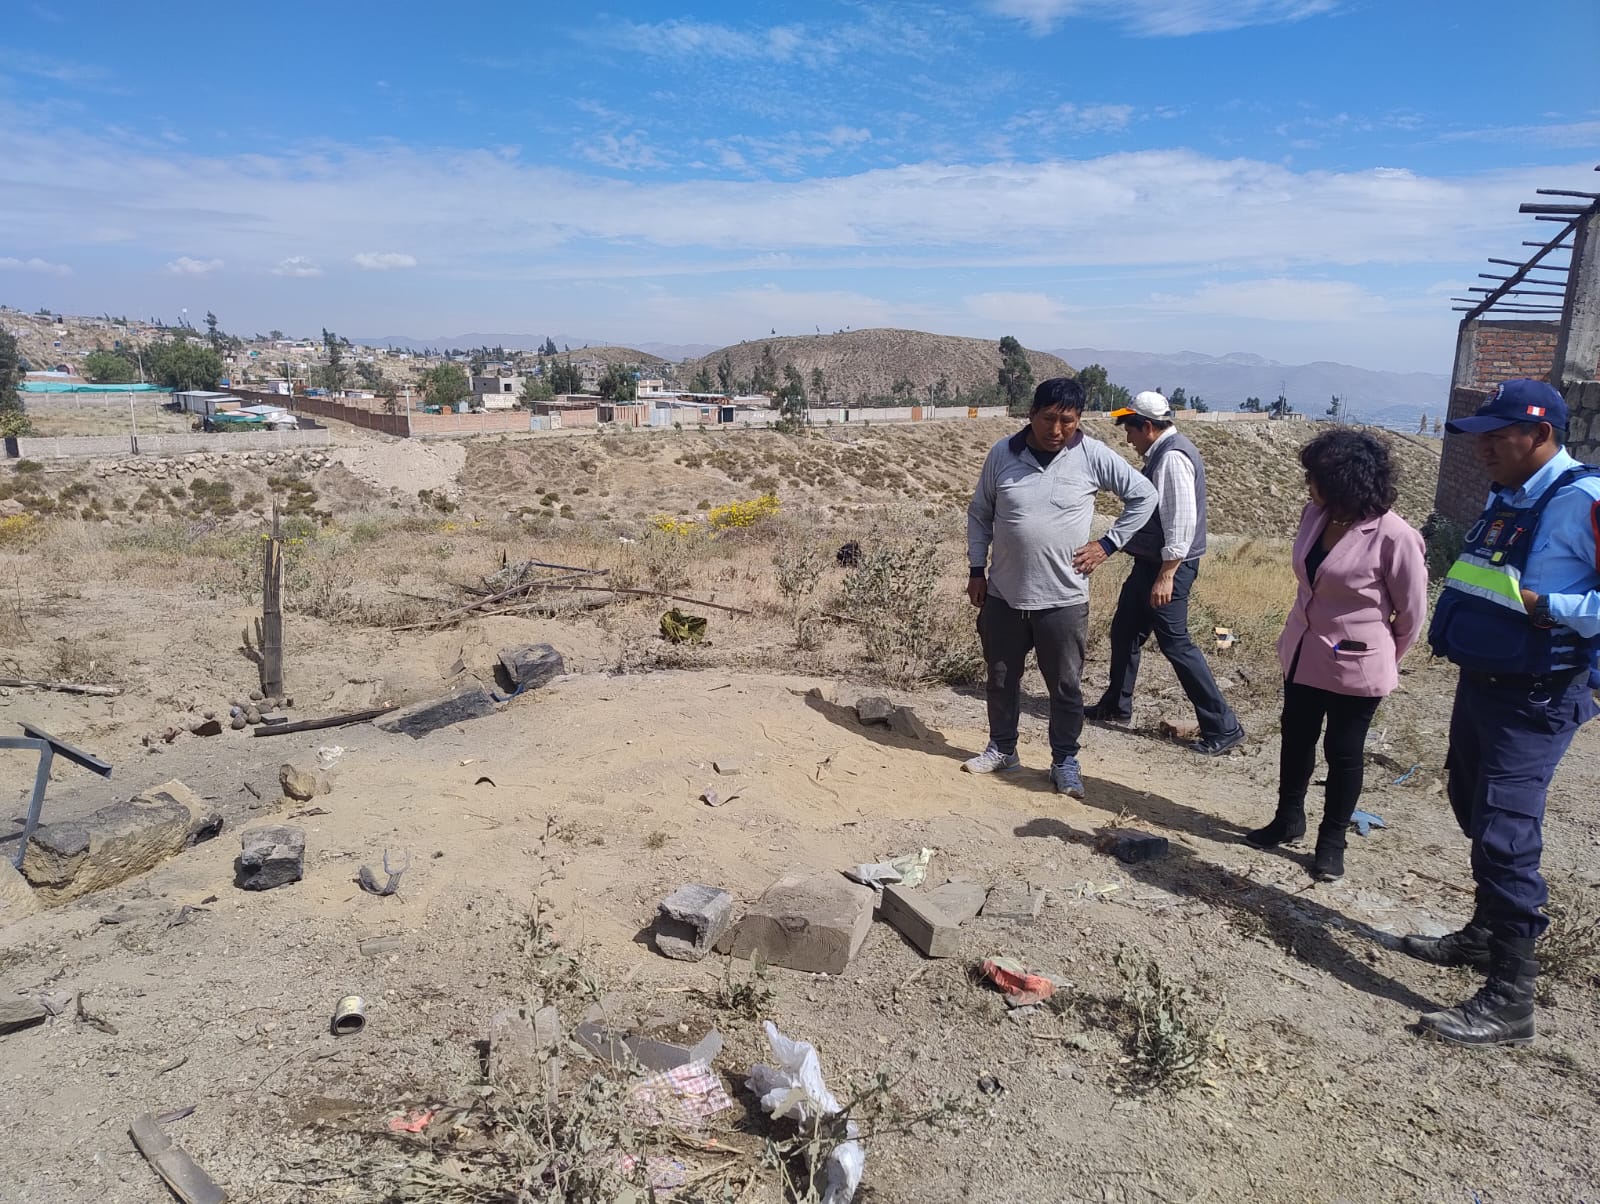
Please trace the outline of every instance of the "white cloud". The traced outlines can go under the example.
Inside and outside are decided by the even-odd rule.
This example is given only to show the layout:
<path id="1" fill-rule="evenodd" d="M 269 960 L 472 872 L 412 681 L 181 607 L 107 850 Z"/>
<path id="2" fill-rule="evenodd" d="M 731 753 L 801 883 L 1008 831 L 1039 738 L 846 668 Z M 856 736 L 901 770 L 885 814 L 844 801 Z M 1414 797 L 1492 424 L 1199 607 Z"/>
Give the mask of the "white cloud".
<path id="1" fill-rule="evenodd" d="M 988 322 L 1003 324 L 1009 323 L 1030 326 L 1050 326 L 1065 322 L 1071 309 L 1044 293 L 998 292 L 986 292 L 965 297 L 965 307 L 969 313 Z"/>
<path id="2" fill-rule="evenodd" d="M 395 252 L 361 252 L 352 257 L 352 262 L 362 269 L 372 271 L 381 271 L 414 268 L 418 263 L 413 255 Z"/>
<path id="3" fill-rule="evenodd" d="M 1331 12 L 1338 7 L 1342 0 L 987 0 L 992 11 L 1026 22 L 1035 34 L 1049 34 L 1063 22 L 1075 17 L 1113 21 L 1139 36 L 1183 36 L 1299 20 Z"/>
<path id="4" fill-rule="evenodd" d="M 62 276 L 70 274 L 72 270 L 69 266 L 52 262 L 36 257 L 24 259 L 13 257 L 0 257 L 0 271 L 13 271 Z"/>
<path id="5" fill-rule="evenodd" d="M 169 274 L 197 276 L 209 274 L 223 267 L 223 260 L 215 258 L 204 260 L 183 256 L 166 264 L 165 269 Z"/>
<path id="6" fill-rule="evenodd" d="M 643 133 L 633 132 L 625 134 L 602 134 L 591 138 L 579 146 L 579 153 L 585 158 L 601 166 L 624 171 L 660 169 L 668 164 L 658 151 L 646 142 Z"/>
<path id="7" fill-rule="evenodd" d="M 1508 126 L 1445 132 L 1440 138 L 1445 141 L 1500 141 L 1579 149 L 1600 147 L 1600 119 L 1538 125 Z"/>
<path id="8" fill-rule="evenodd" d="M 1352 322 L 1372 319 L 1390 309 L 1388 301 L 1348 281 L 1308 280 L 1278 277 L 1209 284 L 1188 295 L 1151 294 L 1150 306 L 1171 312 L 1214 315 L 1263 321 L 1300 322 Z"/>
<path id="9" fill-rule="evenodd" d="M 322 269 L 308 258 L 303 256 L 294 256 L 282 260 L 272 269 L 272 274 L 280 276 L 301 278 L 322 276 Z"/>

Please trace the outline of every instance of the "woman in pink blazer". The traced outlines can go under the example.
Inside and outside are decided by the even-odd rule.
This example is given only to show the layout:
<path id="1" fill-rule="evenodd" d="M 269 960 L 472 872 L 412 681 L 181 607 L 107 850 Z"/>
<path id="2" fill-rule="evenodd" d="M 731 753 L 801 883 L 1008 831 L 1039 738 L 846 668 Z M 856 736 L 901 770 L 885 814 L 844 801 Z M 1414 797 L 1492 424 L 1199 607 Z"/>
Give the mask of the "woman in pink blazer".
<path id="1" fill-rule="evenodd" d="M 1304 509 L 1292 554 L 1298 594 L 1277 646 L 1284 680 L 1278 805 L 1272 822 L 1247 834 L 1248 844 L 1267 849 L 1305 835 L 1305 798 L 1315 764 L 1317 741 L 1327 723 L 1323 745 L 1328 767 L 1324 808 L 1310 871 L 1317 880 L 1333 881 L 1343 877 L 1347 830 L 1363 786 L 1364 740 L 1379 703 L 1398 684 L 1398 663 L 1420 634 L 1426 617 L 1428 583 L 1422 536 L 1391 510 L 1396 497 L 1395 474 L 1386 444 L 1370 433 L 1342 428 L 1320 433 L 1300 453 L 1311 501 Z"/>

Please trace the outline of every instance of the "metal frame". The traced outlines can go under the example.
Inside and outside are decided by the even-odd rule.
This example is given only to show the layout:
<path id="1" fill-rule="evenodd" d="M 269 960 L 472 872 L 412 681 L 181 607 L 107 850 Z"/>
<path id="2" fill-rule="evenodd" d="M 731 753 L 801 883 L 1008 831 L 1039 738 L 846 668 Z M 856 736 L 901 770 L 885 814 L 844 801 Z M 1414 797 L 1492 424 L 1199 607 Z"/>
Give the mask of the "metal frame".
<path id="1" fill-rule="evenodd" d="M 113 766 L 95 756 L 26 722 L 20 724 L 25 734 L 21 737 L 0 736 L 0 749 L 32 750 L 38 753 L 39 761 L 26 818 L 17 849 L 11 860 L 14 867 L 21 870 L 26 848 L 38 825 L 54 758 L 57 754 L 103 777 L 110 778 Z"/>

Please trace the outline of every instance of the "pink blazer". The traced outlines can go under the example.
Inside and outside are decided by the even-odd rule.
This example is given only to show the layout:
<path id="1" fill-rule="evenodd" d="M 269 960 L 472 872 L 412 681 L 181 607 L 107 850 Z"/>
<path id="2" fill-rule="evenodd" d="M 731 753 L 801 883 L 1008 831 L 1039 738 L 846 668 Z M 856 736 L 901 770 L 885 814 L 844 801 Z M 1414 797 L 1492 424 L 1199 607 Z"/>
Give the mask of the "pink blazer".
<path id="1" fill-rule="evenodd" d="M 1294 682 L 1349 696 L 1382 697 L 1393 691 L 1398 683 L 1398 663 L 1421 633 L 1426 615 L 1428 582 L 1423 541 L 1419 533 L 1392 511 L 1352 527 L 1326 556 L 1313 583 L 1306 578 L 1304 556 L 1325 528 L 1328 513 L 1315 503 L 1305 506 L 1293 551 L 1293 569 L 1298 585 L 1297 596 L 1277 645 L 1281 668 L 1286 680 L 1294 664 Z M 1366 644 L 1365 650 L 1338 646 L 1351 641 Z"/>

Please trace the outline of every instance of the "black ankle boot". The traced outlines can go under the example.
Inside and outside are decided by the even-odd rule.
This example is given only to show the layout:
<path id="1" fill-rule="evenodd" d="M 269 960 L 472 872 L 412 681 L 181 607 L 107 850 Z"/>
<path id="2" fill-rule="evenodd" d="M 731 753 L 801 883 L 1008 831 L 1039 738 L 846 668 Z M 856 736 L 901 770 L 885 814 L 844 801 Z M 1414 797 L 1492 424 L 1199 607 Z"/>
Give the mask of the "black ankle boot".
<path id="1" fill-rule="evenodd" d="M 1344 856 L 1348 823 L 1330 823 L 1325 821 L 1320 824 L 1311 869 L 1312 876 L 1320 882 L 1332 882 L 1340 880 L 1344 875 Z"/>
<path id="2" fill-rule="evenodd" d="M 1274 819 L 1264 827 L 1246 833 L 1245 841 L 1253 847 L 1264 849 L 1272 848 L 1289 841 L 1298 839 L 1304 835 L 1306 830 L 1306 821 L 1303 802 L 1290 804 L 1280 801 Z"/>
<path id="3" fill-rule="evenodd" d="M 1496 937 L 1489 942 L 1490 966 L 1486 983 L 1474 996 L 1456 1007 L 1421 1016 L 1419 1026 L 1424 1033 L 1457 1043 L 1473 1045 L 1527 1045 L 1535 1035 L 1533 1002 L 1538 965 L 1534 953 L 1535 943 L 1533 939 Z"/>
<path id="4" fill-rule="evenodd" d="M 1408 935 L 1402 938 L 1400 945 L 1402 951 L 1415 958 L 1432 964 L 1449 967 L 1469 967 L 1487 973 L 1490 966 L 1490 931 L 1476 915 L 1463 929 L 1438 937 Z"/>

